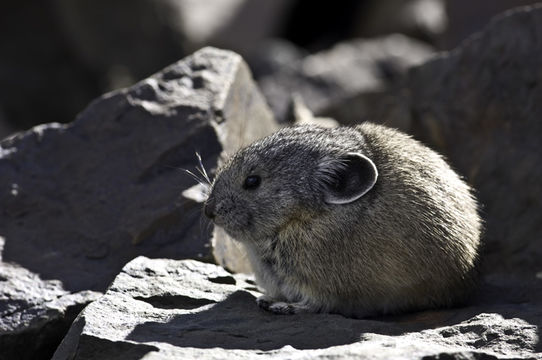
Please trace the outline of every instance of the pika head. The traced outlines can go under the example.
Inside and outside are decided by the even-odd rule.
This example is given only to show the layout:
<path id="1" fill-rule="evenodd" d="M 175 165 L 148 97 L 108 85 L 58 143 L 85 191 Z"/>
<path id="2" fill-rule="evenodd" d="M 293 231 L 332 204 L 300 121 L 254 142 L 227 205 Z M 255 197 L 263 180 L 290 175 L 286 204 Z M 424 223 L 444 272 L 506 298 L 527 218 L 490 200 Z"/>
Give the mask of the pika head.
<path id="1" fill-rule="evenodd" d="M 292 222 L 305 221 L 326 211 L 331 205 L 346 204 L 357 200 L 369 191 L 377 181 L 378 171 L 375 165 L 364 153 L 352 150 L 360 145 L 361 137 L 353 138 L 351 133 L 343 128 L 332 130 L 315 127 L 300 127 L 285 129 L 247 147 L 235 154 L 220 170 L 213 184 L 211 193 L 205 205 L 205 214 L 239 241 L 262 241 L 286 229 Z M 329 142 L 331 132 L 335 141 Z"/>
<path id="2" fill-rule="evenodd" d="M 242 149 L 224 163 L 217 173 L 204 208 L 205 214 L 230 235 L 244 245 L 258 284 L 266 293 L 257 300 L 260 307 L 276 313 L 335 312 L 357 317 L 450 305 L 464 299 L 473 283 L 481 226 L 476 203 L 469 188 L 438 154 L 406 135 L 385 127 L 366 123 L 354 128 L 345 127 L 327 129 L 311 126 L 302 126 L 283 129 Z"/>

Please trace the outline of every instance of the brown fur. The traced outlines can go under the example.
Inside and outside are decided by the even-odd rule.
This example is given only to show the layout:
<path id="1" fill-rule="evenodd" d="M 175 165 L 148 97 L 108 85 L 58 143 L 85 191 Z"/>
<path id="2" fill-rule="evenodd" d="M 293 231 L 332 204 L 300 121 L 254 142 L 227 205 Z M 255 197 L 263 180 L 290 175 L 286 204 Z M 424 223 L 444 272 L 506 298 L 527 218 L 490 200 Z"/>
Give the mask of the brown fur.
<path id="1" fill-rule="evenodd" d="M 277 313 L 318 312 L 335 312 L 358 317 L 376 314 L 448 306 L 465 298 L 474 283 L 474 270 L 478 252 L 481 223 L 471 190 L 438 154 L 406 135 L 385 127 L 367 123 L 354 128 L 325 129 L 309 126 L 286 128 L 239 151 L 219 170 L 206 205 L 206 212 L 215 222 L 245 246 L 259 285 L 264 289 L 266 295 L 258 300 L 260 306 Z M 328 203 L 329 175 L 333 178 L 334 161 L 349 153 L 360 154 L 372 161 L 379 173 L 375 184 L 360 198 L 344 204 Z M 243 184 L 248 175 L 259 175 L 261 183 L 256 189 L 244 189 Z"/>

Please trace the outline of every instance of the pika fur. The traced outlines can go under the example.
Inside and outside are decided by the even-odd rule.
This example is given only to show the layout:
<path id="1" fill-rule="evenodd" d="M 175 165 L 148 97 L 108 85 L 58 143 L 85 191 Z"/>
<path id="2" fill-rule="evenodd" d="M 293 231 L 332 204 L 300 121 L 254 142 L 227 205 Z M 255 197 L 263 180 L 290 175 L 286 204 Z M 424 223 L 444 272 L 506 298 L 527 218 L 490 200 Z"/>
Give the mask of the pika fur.
<path id="1" fill-rule="evenodd" d="M 447 164 L 440 155 L 403 133 L 379 125 L 365 123 L 354 128 L 346 127 L 327 129 L 311 126 L 285 128 L 240 150 L 219 169 L 204 208 L 205 214 L 245 247 L 258 284 L 266 294 L 256 300 L 259 306 L 275 313 L 332 312 L 357 317 L 449 306 L 465 299 L 475 282 L 475 266 L 478 254 L 481 225 L 476 202 L 469 187 Z"/>

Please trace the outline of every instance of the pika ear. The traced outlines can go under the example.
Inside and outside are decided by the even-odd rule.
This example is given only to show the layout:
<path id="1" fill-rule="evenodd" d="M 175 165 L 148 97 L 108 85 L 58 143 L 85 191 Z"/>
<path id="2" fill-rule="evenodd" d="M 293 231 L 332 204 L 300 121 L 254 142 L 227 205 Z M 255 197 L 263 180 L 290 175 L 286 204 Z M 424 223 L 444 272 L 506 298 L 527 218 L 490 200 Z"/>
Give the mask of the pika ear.
<path id="1" fill-rule="evenodd" d="M 324 194 L 324 199 L 327 204 L 345 204 L 350 203 L 360 198 L 373 188 L 378 178 L 378 171 L 374 163 L 367 157 L 359 153 L 349 153 L 339 158 L 322 160 L 318 165 L 316 173 L 316 178 Z"/>

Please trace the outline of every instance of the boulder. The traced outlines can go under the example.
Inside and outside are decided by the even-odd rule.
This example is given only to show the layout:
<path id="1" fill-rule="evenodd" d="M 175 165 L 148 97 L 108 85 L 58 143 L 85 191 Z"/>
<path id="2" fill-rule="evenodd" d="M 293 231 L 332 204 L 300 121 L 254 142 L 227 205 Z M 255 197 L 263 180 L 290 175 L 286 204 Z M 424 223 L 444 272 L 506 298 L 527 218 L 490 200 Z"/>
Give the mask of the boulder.
<path id="1" fill-rule="evenodd" d="M 127 359 L 199 359 L 203 358 L 230 359 L 282 359 L 286 358 L 319 359 L 504 359 L 534 359 L 540 348 L 537 332 L 542 323 L 539 306 L 530 303 L 512 305 L 500 303 L 491 305 L 474 304 L 464 308 L 425 312 L 368 319 L 354 319 L 332 314 L 274 315 L 258 308 L 254 299 L 260 294 L 246 275 L 234 275 L 217 266 L 192 260 L 172 260 L 138 257 L 124 267 L 104 296 L 87 306 L 74 323 L 53 357 L 54 360 L 74 359 L 111 359 L 119 357 Z"/>
<path id="2" fill-rule="evenodd" d="M 271 132 L 275 127 L 272 116 L 251 78 L 250 71 L 238 54 L 213 48 L 205 48 L 129 88 L 109 93 L 96 100 L 70 124 L 45 124 L 15 135 L 0 142 L 0 234 L 5 240 L 0 267 L 18 266 L 30 274 L 27 283 L 30 294 L 39 291 L 43 280 L 54 281 L 53 289 L 61 295 L 88 290 L 103 291 L 113 278 L 128 261 L 141 254 L 153 257 L 213 259 L 210 245 L 211 228 L 202 222 L 201 204 L 182 195 L 197 182 L 182 170 L 193 170 L 198 163 L 195 152 L 199 152 L 211 177 L 221 152 L 233 152 L 236 148 Z M 2 300 L 7 308 L 14 308 L 20 301 L 8 291 Z M 6 270 L 6 281 L 12 282 L 12 272 Z M 31 318 L 19 326 L 34 326 Z M 24 316 L 32 318 L 34 312 Z M 0 326 L 7 320 L 3 316 Z"/>
<path id="3" fill-rule="evenodd" d="M 363 6 L 357 22 L 354 26 L 354 34 L 358 34 L 366 37 L 371 37 L 384 34 L 396 33 L 400 33 L 432 43 L 438 43 L 448 26 L 447 3 L 443 0 L 385 0 L 383 1 L 369 1 Z"/>
<path id="4" fill-rule="evenodd" d="M 379 93 L 398 82 L 408 67 L 423 62 L 432 54 L 432 48 L 418 41 L 397 34 L 375 39 L 359 39 L 338 44 L 332 48 L 306 57 L 294 62 L 277 72 L 261 78 L 258 82 L 272 110 L 279 121 L 284 122 L 291 120 L 287 117 L 293 94 L 299 94 L 311 111 L 318 115 L 324 114 L 333 116 L 337 114 L 327 110 L 340 104 L 351 97 L 363 94 L 370 96 L 374 93 Z M 364 114 L 356 114 L 355 122 L 363 120 Z M 354 123 L 341 118 L 336 118 L 342 123 Z"/>
<path id="5" fill-rule="evenodd" d="M 6 1 L 0 3 L 0 40 L 3 46 L 0 61 L 0 139 L 16 130 L 25 130 L 36 124 L 54 122 L 67 123 L 94 98 L 105 92 L 131 85 L 183 57 L 206 45 L 218 46 L 248 53 L 264 39 L 281 33 L 280 25 L 287 16 L 290 0 L 282 0 L 260 3 L 244 0 L 224 0 L 219 2 L 204 0 L 166 0 L 156 1 L 134 0 L 113 0 L 102 3 L 86 0 L 55 0 L 23 3 Z"/>
<path id="6" fill-rule="evenodd" d="M 53 280 L 43 280 L 37 275 L 17 265 L 1 263 L 0 271 L 0 359 L 23 359 L 50 358 L 53 354 L 59 341 L 63 338 L 74 319 L 84 306 L 99 297 L 100 293 L 89 291 L 71 293 L 63 289 L 61 281 Z M 0 238 L 0 244 L 4 240 Z"/>
<path id="7" fill-rule="evenodd" d="M 244 56 L 245 59 L 249 65 L 255 79 L 257 80 L 266 76 L 271 76 L 294 64 L 299 62 L 308 55 L 307 51 L 285 40 L 279 39 L 267 39 L 258 44 L 250 53 Z"/>
<path id="8" fill-rule="evenodd" d="M 467 0 L 455 0 L 446 2 L 446 11 L 448 18 L 448 28 L 446 32 L 442 34 L 440 41 L 443 49 L 451 49 L 457 46 L 470 35 L 483 29 L 491 19 L 492 17 L 513 7 L 528 5 L 537 2 L 536 0 L 494 0 L 490 2 L 474 2 Z"/>
<path id="9" fill-rule="evenodd" d="M 189 0 L 167 0 L 157 1 L 131 0 L 113 0 L 104 5 L 87 0 L 55 0 L 54 5 L 60 25 L 71 47 L 85 65 L 104 77 L 103 81 L 114 87 L 130 85 L 134 79 L 140 79 L 171 62 L 206 45 L 223 47 L 247 54 L 264 39 L 279 32 L 279 26 L 289 7 L 288 0 L 281 0 L 259 4 L 246 0 L 224 0 L 219 2 L 206 0 L 193 1 Z M 121 83 L 128 80 L 129 84 Z"/>
<path id="10" fill-rule="evenodd" d="M 485 221 L 484 273 L 531 280 L 540 279 L 542 274 L 542 188 L 539 183 L 542 178 L 542 116 L 542 73 L 540 66 L 542 55 L 542 5 L 514 9 L 496 18 L 481 32 L 471 37 L 455 50 L 441 54 L 426 63 L 411 70 L 404 86 L 396 97 L 408 109 L 403 116 L 408 117 L 406 130 L 447 157 L 454 167 L 474 186 L 481 204 L 480 210 Z"/>

